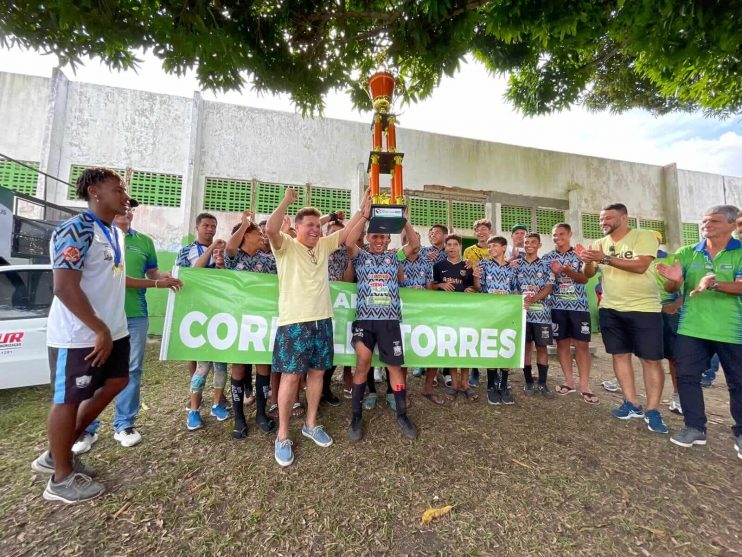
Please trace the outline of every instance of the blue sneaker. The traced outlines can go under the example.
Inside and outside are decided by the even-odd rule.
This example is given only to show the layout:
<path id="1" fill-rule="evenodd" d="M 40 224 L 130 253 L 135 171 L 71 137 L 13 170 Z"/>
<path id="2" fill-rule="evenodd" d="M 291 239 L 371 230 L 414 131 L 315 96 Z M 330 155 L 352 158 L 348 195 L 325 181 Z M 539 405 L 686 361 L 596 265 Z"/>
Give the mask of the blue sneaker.
<path id="1" fill-rule="evenodd" d="M 627 400 L 624 400 L 623 404 L 617 408 L 613 409 L 610 413 L 616 418 L 626 420 L 634 418 L 643 418 L 644 414 L 643 410 L 641 406 L 635 406 Z"/>
<path id="2" fill-rule="evenodd" d="M 659 410 L 648 410 L 645 414 L 644 420 L 647 425 L 649 430 L 656 433 L 665 434 L 669 433 L 669 429 L 662 419 Z"/>
<path id="3" fill-rule="evenodd" d="M 328 435 L 324 429 L 324 426 L 318 425 L 313 428 L 309 428 L 306 423 L 302 428 L 302 435 L 311 439 L 320 447 L 327 447 L 333 444 L 333 439 Z"/>
<path id="4" fill-rule="evenodd" d="M 469 386 L 472 388 L 478 388 L 479 386 L 480 374 L 478 369 L 473 369 L 472 368 L 471 373 L 469 380 Z"/>
<path id="5" fill-rule="evenodd" d="M 280 466 L 285 467 L 290 465 L 294 462 L 294 457 L 292 447 L 292 442 L 289 438 L 282 441 L 276 438 L 274 456 L 276 461 Z"/>
<path id="6" fill-rule="evenodd" d="M 210 415 L 216 417 L 218 421 L 226 421 L 230 416 L 229 411 L 225 407 L 220 404 L 212 405 Z"/>
<path id="7" fill-rule="evenodd" d="M 190 431 L 194 431 L 203 428 L 204 426 L 202 419 L 199 412 L 195 410 L 188 411 L 187 424 L 187 429 Z"/>
<path id="8" fill-rule="evenodd" d="M 701 379 L 700 383 L 702 388 L 708 388 L 712 387 L 715 380 L 715 374 L 712 374 L 704 372 Z"/>

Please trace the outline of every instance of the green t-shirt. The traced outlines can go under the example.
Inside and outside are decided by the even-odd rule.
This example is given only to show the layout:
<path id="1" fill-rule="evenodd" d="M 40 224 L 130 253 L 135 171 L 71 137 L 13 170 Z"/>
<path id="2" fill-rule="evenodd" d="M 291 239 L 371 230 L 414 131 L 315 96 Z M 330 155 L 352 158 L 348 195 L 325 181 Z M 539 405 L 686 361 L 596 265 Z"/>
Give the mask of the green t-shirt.
<path id="1" fill-rule="evenodd" d="M 127 276 L 140 279 L 146 278 L 146 271 L 158 268 L 156 252 L 151 238 L 130 228 L 125 235 L 125 252 L 126 272 Z M 127 288 L 125 296 L 125 311 L 127 318 L 142 317 L 147 317 L 146 288 Z"/>
<path id="2" fill-rule="evenodd" d="M 704 339 L 735 344 L 742 344 L 742 297 L 719 292 L 706 290 L 692 297 L 688 295 L 706 274 L 715 273 L 717 282 L 729 282 L 742 281 L 742 244 L 739 240 L 731 239 L 724 250 L 720 251 L 712 261 L 706 249 L 706 239 L 695 246 L 684 246 L 676 252 L 675 257 L 682 267 L 684 279 L 683 293 L 684 299 L 678 330 L 678 334 Z"/>

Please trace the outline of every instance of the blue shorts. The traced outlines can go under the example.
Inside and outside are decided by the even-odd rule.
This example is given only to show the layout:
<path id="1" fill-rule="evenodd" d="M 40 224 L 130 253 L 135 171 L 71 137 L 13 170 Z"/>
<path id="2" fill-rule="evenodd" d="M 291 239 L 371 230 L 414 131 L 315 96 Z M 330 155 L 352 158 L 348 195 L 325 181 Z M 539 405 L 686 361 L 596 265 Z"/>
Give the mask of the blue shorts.
<path id="1" fill-rule="evenodd" d="M 272 371 L 278 373 L 305 374 L 310 369 L 324 370 L 333 367 L 334 346 L 332 320 L 328 318 L 321 320 L 296 323 L 281 326 L 277 328 L 272 357 Z"/>

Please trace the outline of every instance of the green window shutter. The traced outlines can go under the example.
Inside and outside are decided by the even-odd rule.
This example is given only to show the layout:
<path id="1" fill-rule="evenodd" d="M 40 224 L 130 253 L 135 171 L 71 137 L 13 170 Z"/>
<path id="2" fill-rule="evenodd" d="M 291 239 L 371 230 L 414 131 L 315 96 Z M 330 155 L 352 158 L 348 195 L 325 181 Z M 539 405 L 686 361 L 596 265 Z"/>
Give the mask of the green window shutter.
<path id="1" fill-rule="evenodd" d="M 533 224 L 531 221 L 531 209 L 527 207 L 521 207 L 501 205 L 501 230 L 508 233 L 515 224 L 522 224 L 526 226 L 530 232 L 533 230 Z"/>
<path id="2" fill-rule="evenodd" d="M 633 229 L 636 229 L 638 226 L 637 218 L 633 217 L 628 217 L 628 226 Z"/>
<path id="3" fill-rule="evenodd" d="M 695 223 L 682 223 L 683 239 L 683 245 L 692 245 L 697 244 L 700 240 L 700 236 L 699 225 Z"/>
<path id="4" fill-rule="evenodd" d="M 598 214 L 583 213 L 581 217 L 583 238 L 592 240 L 602 238 L 603 234 L 600 226 Z"/>
<path id="5" fill-rule="evenodd" d="M 486 218 L 484 202 L 477 203 L 453 201 L 451 206 L 453 227 L 457 228 L 472 229 L 474 221 Z"/>
<path id="6" fill-rule="evenodd" d="M 12 161 L 2 160 L 0 163 L 0 186 L 23 194 L 35 196 L 36 192 L 38 172 L 25 167 Z M 26 164 L 38 168 L 38 162 L 22 161 Z"/>
<path id="7" fill-rule="evenodd" d="M 261 214 L 269 214 L 273 212 L 283 199 L 285 191 L 288 185 L 258 182 L 255 194 L 256 196 L 255 212 Z M 297 191 L 297 201 L 288 208 L 286 213 L 293 216 L 302 208 L 306 205 L 306 186 L 291 186 Z"/>
<path id="8" fill-rule="evenodd" d="M 662 233 L 662 238 L 663 244 L 666 240 L 665 231 L 665 224 L 663 221 L 646 219 L 639 219 L 639 229 L 646 229 L 656 231 Z"/>
<path id="9" fill-rule="evenodd" d="M 77 200 L 76 187 L 76 182 L 84 170 L 88 168 L 94 167 L 90 165 L 72 165 L 70 171 L 69 180 L 68 180 L 71 185 L 67 187 L 67 200 Z M 125 174 L 125 170 L 113 168 L 113 170 L 123 177 Z M 141 202 L 141 200 L 137 198 L 137 200 Z"/>
<path id="10" fill-rule="evenodd" d="M 168 207 L 180 207 L 182 186 L 182 177 L 178 175 L 139 171 L 134 171 L 129 186 L 129 194 L 138 201 L 145 205 Z"/>
<path id="11" fill-rule="evenodd" d="M 350 216 L 350 190 L 328 188 L 312 187 L 310 194 L 310 205 L 318 209 L 324 215 L 334 211 L 344 211 L 348 219 Z"/>
<path id="12" fill-rule="evenodd" d="M 441 224 L 448 227 L 448 200 L 418 198 L 410 197 L 409 211 L 410 221 L 413 226 L 431 226 L 435 224 Z"/>
<path id="13" fill-rule="evenodd" d="M 551 235 L 552 230 L 555 225 L 564 222 L 565 218 L 564 211 L 560 210 L 552 209 L 538 208 L 536 211 L 536 232 L 542 234 Z"/>
<path id="14" fill-rule="evenodd" d="M 210 211 L 243 212 L 251 209 L 252 199 L 252 182 L 250 181 L 207 177 L 205 181 L 204 198 L 203 210 Z"/>

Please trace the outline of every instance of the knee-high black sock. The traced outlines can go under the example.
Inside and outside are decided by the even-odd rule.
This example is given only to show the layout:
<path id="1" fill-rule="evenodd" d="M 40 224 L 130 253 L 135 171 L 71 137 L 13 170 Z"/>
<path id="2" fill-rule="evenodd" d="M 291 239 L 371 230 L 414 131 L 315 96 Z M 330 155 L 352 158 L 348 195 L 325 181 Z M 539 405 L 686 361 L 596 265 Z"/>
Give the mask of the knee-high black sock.
<path id="1" fill-rule="evenodd" d="M 497 388 L 496 382 L 497 380 L 497 369 L 487 369 L 487 388 L 488 390 Z"/>
<path id="2" fill-rule="evenodd" d="M 245 421 L 244 410 L 243 403 L 244 405 L 244 384 L 243 386 L 244 379 L 235 380 L 233 377 L 231 380 L 231 391 L 235 421 Z"/>
<path id="3" fill-rule="evenodd" d="M 267 398 L 267 394 L 270 388 L 270 376 L 258 375 L 256 377 L 256 416 L 261 416 L 265 417 L 265 410 Z"/>
<path id="4" fill-rule="evenodd" d="M 500 369 L 500 389 L 503 390 L 507 389 L 508 384 L 508 380 L 509 370 L 507 369 Z"/>
<path id="5" fill-rule="evenodd" d="M 367 388 L 368 386 L 369 393 L 377 394 L 376 393 L 376 391 L 374 375 L 374 369 L 372 366 L 370 369 L 369 367 L 366 383 Z"/>
<path id="6" fill-rule="evenodd" d="M 352 388 L 352 412 L 353 418 L 361 418 L 362 414 L 362 409 L 363 399 L 365 394 L 366 384 L 359 384 L 353 383 Z"/>
<path id="7" fill-rule="evenodd" d="M 523 372 L 524 370 L 524 377 L 527 384 L 533 384 L 532 367 L 532 365 L 524 365 Z"/>
<path id="8" fill-rule="evenodd" d="M 252 376 L 253 368 L 252 364 L 245 364 L 245 369 L 244 384 L 243 382 L 245 392 L 253 392 L 253 380 Z"/>
<path id="9" fill-rule="evenodd" d="M 331 384 L 332 378 L 335 368 L 333 367 L 325 370 L 323 378 L 323 388 L 322 393 L 325 394 L 331 393 Z"/>
<path id="10" fill-rule="evenodd" d="M 541 384 L 546 384 L 547 380 L 548 368 L 548 364 L 537 364 L 538 372 L 538 383 Z"/>
<path id="11" fill-rule="evenodd" d="M 398 417 L 405 416 L 407 412 L 406 397 L 406 387 L 402 385 L 403 386 L 397 386 L 397 390 L 394 390 L 394 395 L 396 407 L 396 412 Z"/>
<path id="12" fill-rule="evenodd" d="M 390 378 L 390 374 L 388 368 L 384 368 L 386 380 L 387 394 L 391 394 L 394 392 L 391 385 Z"/>

